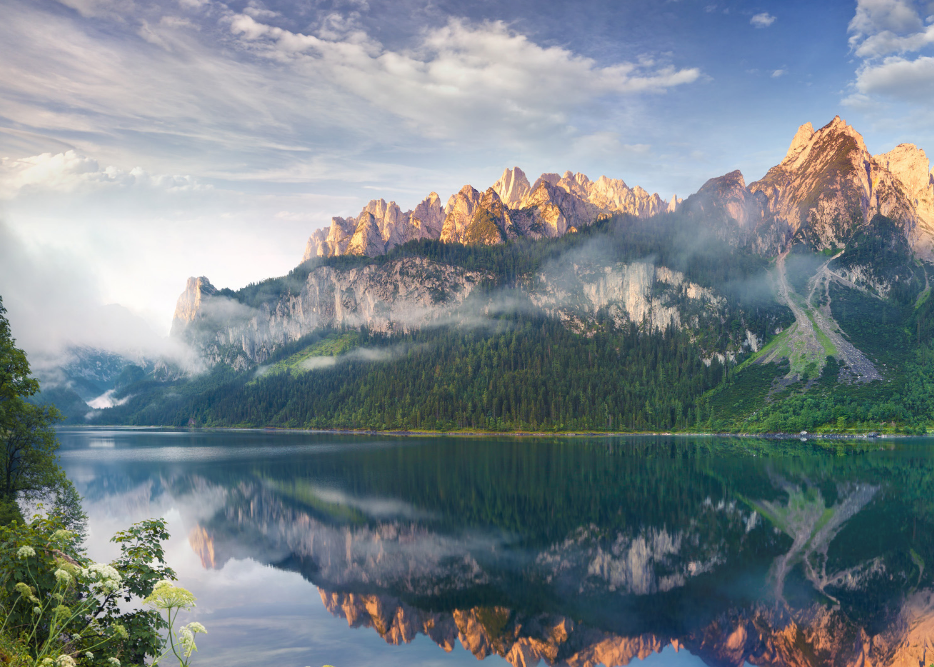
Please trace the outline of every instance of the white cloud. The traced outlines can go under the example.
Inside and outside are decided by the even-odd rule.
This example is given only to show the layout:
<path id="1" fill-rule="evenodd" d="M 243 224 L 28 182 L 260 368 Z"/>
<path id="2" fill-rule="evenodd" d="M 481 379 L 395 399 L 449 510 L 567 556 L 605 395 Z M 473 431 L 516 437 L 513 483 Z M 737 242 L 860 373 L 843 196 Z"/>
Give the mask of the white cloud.
<path id="1" fill-rule="evenodd" d="M 150 175 L 140 168 L 125 171 L 112 166 L 101 168 L 97 161 L 72 150 L 57 154 L 48 153 L 24 158 L 0 158 L 0 200 L 14 198 L 22 192 L 31 193 L 47 191 L 66 193 L 94 190 L 110 187 L 142 187 L 167 191 L 191 191 L 211 187 L 197 183 L 191 176 Z"/>
<path id="2" fill-rule="evenodd" d="M 850 38 L 849 43 L 854 54 L 862 60 L 851 88 L 852 92 L 844 101 L 848 106 L 865 110 L 877 107 L 881 97 L 903 102 L 929 104 L 934 101 L 934 59 L 927 55 L 913 55 L 934 45 L 934 25 L 924 25 L 931 22 L 929 15 L 933 9 L 929 3 L 910 0 L 858 0 L 855 14 L 849 25 Z"/>
<path id="3" fill-rule="evenodd" d="M 771 73 L 771 77 L 774 78 L 778 78 L 783 76 L 788 73 L 786 69 L 776 69 Z"/>
<path id="4" fill-rule="evenodd" d="M 490 133 L 508 129 L 508 135 L 564 128 L 570 112 L 602 97 L 662 92 L 673 87 L 696 81 L 701 75 L 697 68 L 678 69 L 669 65 L 658 65 L 651 59 L 605 66 L 560 47 L 542 47 L 509 29 L 501 21 L 472 24 L 452 18 L 445 27 L 425 32 L 420 43 L 408 50 L 392 51 L 358 30 L 337 41 L 289 31 L 256 21 L 253 17 L 241 14 L 230 17 L 230 30 L 255 54 L 294 65 L 299 71 L 325 75 L 332 83 L 405 120 L 434 136 L 453 136 L 483 128 Z"/>
<path id="5" fill-rule="evenodd" d="M 864 58 L 871 58 L 896 53 L 901 54 L 918 51 L 927 46 L 934 44 L 934 24 L 921 31 L 906 35 L 899 35 L 887 30 L 865 37 L 862 42 L 857 44 L 854 51 L 857 56 Z"/>
<path id="6" fill-rule="evenodd" d="M 922 103 L 934 103 L 934 58 L 925 56 L 911 60 L 894 56 L 886 58 L 880 63 L 865 67 L 858 72 L 855 86 L 859 94 L 865 96 L 878 95 Z"/>
<path id="7" fill-rule="evenodd" d="M 897 34 L 916 32 L 922 28 L 923 24 L 916 4 L 910 0 L 857 0 L 857 10 L 849 25 L 849 30 L 852 34 L 851 43 L 858 42 L 864 37 L 884 32 L 891 32 Z"/>
<path id="8" fill-rule="evenodd" d="M 763 28 L 771 26 L 776 21 L 776 17 L 767 12 L 763 12 L 753 16 L 750 20 L 750 24 L 757 28 Z"/>

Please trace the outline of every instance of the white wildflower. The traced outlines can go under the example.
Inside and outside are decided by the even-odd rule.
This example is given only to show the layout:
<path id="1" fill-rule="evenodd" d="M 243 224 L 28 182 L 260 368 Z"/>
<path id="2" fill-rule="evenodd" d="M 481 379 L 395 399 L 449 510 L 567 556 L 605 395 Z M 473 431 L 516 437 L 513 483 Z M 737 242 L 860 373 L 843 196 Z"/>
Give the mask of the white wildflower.
<path id="1" fill-rule="evenodd" d="M 143 601 L 147 604 L 157 609 L 189 609 L 194 606 L 196 598 L 191 592 L 184 588 L 174 585 L 174 583 L 168 580 L 161 580 L 154 587 L 152 593 Z"/>
<path id="2" fill-rule="evenodd" d="M 26 545 L 19 548 L 17 552 L 17 556 L 21 559 L 35 556 L 36 554 L 35 550 L 31 546 Z"/>
<path id="3" fill-rule="evenodd" d="M 76 662 L 71 656 L 67 655 L 62 655 L 57 659 L 55 663 L 56 667 L 76 667 Z"/>
<path id="4" fill-rule="evenodd" d="M 205 628 L 201 623 L 197 622 L 190 622 L 187 626 L 194 634 L 201 633 L 207 634 L 207 630 Z"/>
<path id="5" fill-rule="evenodd" d="M 58 529 L 52 534 L 51 539 L 55 540 L 62 539 L 70 539 L 75 534 L 70 531 L 62 529 Z"/>
<path id="6" fill-rule="evenodd" d="M 39 606 L 35 606 L 33 609 L 33 613 L 38 615 L 42 613 L 42 611 L 40 607 Z"/>
<path id="7" fill-rule="evenodd" d="M 179 630 L 180 642 L 184 649 L 184 654 L 185 658 L 189 658 L 191 656 L 192 652 L 197 650 L 192 630 L 188 626 L 184 626 Z"/>
<path id="8" fill-rule="evenodd" d="M 109 657 L 107 661 L 109 665 L 112 665 L 112 667 L 120 667 L 121 665 L 120 660 L 114 657 Z"/>
<path id="9" fill-rule="evenodd" d="M 89 660 L 93 660 L 94 656 L 93 652 L 89 651 L 86 651 L 85 654 L 85 658 L 87 658 Z"/>
<path id="10" fill-rule="evenodd" d="M 81 571 L 81 576 L 93 583 L 97 583 L 103 593 L 107 594 L 111 593 L 121 587 L 122 583 L 122 578 L 118 571 L 111 565 L 100 563 L 95 563 L 86 568 Z"/>
<path id="11" fill-rule="evenodd" d="M 67 586 L 71 583 L 72 579 L 71 575 L 63 569 L 60 568 L 55 570 L 54 575 L 57 581 Z"/>

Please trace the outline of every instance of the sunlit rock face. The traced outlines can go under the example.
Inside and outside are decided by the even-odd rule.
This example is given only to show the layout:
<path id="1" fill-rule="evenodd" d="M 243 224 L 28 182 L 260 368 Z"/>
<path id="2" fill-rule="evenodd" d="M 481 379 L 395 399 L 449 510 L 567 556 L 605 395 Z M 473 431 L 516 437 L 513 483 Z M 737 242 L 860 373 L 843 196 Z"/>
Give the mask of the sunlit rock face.
<path id="1" fill-rule="evenodd" d="M 764 194 L 768 202 L 768 213 L 787 229 L 788 236 L 811 244 L 818 249 L 841 247 L 857 228 L 879 213 L 895 220 L 919 252 L 928 242 L 923 240 L 916 229 L 919 217 L 905 185 L 885 164 L 897 164 L 898 160 L 880 160 L 870 155 L 860 134 L 839 117 L 835 117 L 830 123 L 815 132 L 809 123 L 799 128 L 782 162 L 768 171 L 765 177 L 749 186 L 751 192 Z"/>
<path id="2" fill-rule="evenodd" d="M 202 306 L 203 299 L 214 295 L 217 291 L 207 278 L 203 277 L 190 277 L 187 282 L 185 290 L 179 297 L 173 317 L 172 330 L 172 335 L 177 335 L 188 325 L 203 315 Z"/>
<path id="3" fill-rule="evenodd" d="M 934 256 L 934 174 L 930 170 L 929 161 L 924 151 L 911 144 L 901 144 L 891 151 L 875 156 L 874 159 L 882 168 L 886 169 L 900 181 L 917 215 L 917 226 L 908 240 L 918 253 L 927 258 Z"/>
<path id="4" fill-rule="evenodd" d="M 345 255 L 361 255 L 370 257 L 384 254 L 397 246 L 413 240 L 439 238 L 444 217 L 438 195 L 434 191 L 413 210 L 403 213 L 395 202 L 386 202 L 382 199 L 370 201 L 356 218 L 333 218 L 330 226 L 315 232 L 309 239 L 303 257 L 303 262 L 315 257 L 327 257 Z"/>
<path id="5" fill-rule="evenodd" d="M 699 191 L 682 203 L 697 214 L 733 220 L 738 228 L 724 240 L 751 247 L 762 254 L 776 254 L 792 242 L 806 242 L 818 249 L 842 246 L 855 230 L 879 212 L 897 221 L 916 254 L 934 259 L 934 174 L 923 151 L 911 144 L 903 144 L 884 154 L 870 156 L 861 135 L 838 116 L 816 132 L 810 122 L 799 127 L 783 160 L 758 181 L 747 186 L 739 170 L 707 181 Z M 333 218 L 330 227 L 316 231 L 308 241 L 303 259 L 348 255 L 377 256 L 413 239 L 433 239 L 448 243 L 493 244 L 519 237 L 556 237 L 591 224 L 603 216 L 626 214 L 642 218 L 681 210 L 682 200 L 674 195 L 669 202 L 637 186 L 631 188 L 622 180 L 602 176 L 594 182 L 582 173 L 544 173 L 532 183 L 519 167 L 508 168 L 485 194 L 468 184 L 450 198 L 442 211 L 437 193 L 431 193 L 414 211 L 402 212 L 394 202 L 372 200 L 356 218 Z"/>
<path id="6" fill-rule="evenodd" d="M 306 246 L 302 261 L 317 257 L 348 255 L 378 256 L 411 240 L 430 239 L 471 245 L 501 243 L 517 237 L 555 237 L 590 224 L 602 216 L 624 212 L 644 219 L 666 210 L 673 211 L 680 201 L 676 197 L 669 203 L 639 187 L 629 188 L 624 181 L 601 176 L 595 183 L 581 173 L 543 174 L 531 186 L 525 173 L 518 167 L 505 170 L 498 182 L 482 193 L 469 184 L 450 197 L 442 210 L 438 194 L 432 193 L 412 211 L 402 212 L 394 202 L 372 200 L 356 218 L 333 218 L 330 227 L 313 232 Z"/>

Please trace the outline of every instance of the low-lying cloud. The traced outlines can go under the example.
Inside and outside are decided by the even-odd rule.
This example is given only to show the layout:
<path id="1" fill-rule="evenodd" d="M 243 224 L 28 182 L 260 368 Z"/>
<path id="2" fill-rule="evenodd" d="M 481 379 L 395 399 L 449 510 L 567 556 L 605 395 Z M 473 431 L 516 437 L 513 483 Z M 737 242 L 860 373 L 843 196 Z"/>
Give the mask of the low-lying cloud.
<path id="1" fill-rule="evenodd" d="M 106 350 L 132 358 L 163 355 L 173 358 L 182 358 L 188 353 L 178 343 L 158 334 L 148 321 L 122 306 L 103 303 L 100 287 L 84 265 L 69 254 L 46 248 L 32 249 L 21 240 L 0 219 L 0 292 L 17 345 L 26 351 L 34 368 L 55 365 L 68 357 L 68 349 L 75 347 L 88 347 Z"/>

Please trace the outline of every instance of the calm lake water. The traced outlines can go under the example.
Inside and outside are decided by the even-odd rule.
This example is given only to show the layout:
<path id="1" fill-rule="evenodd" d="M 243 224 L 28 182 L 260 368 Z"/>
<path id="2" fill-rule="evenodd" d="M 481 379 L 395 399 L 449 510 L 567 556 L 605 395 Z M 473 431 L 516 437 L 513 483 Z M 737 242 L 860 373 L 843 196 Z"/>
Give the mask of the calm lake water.
<path id="1" fill-rule="evenodd" d="M 169 521 L 168 560 L 199 602 L 189 618 L 207 626 L 195 664 L 307 666 L 501 664 L 591 665 L 930 664 L 934 655 L 934 440 L 833 443 L 742 439 L 641 437 L 561 439 L 376 437 L 254 432 L 172 432 L 136 430 L 60 430 L 62 464 L 84 498 L 90 521 L 89 556 L 107 561 L 117 554 L 108 537 L 137 520 L 162 516 Z"/>

